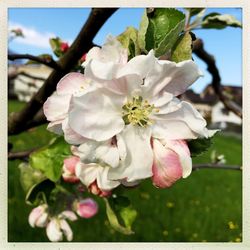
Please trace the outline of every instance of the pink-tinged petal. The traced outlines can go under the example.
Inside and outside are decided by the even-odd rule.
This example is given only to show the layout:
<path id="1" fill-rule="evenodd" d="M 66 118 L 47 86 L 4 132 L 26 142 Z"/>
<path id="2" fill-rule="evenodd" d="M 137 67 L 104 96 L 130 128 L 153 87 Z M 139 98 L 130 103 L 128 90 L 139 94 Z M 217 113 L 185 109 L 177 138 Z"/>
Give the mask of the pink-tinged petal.
<path id="1" fill-rule="evenodd" d="M 192 170 L 192 160 L 190 155 L 190 151 L 186 142 L 187 141 L 181 140 L 166 140 L 165 143 L 166 143 L 165 146 L 171 149 L 177 153 L 179 157 L 180 162 L 182 167 L 182 177 L 185 178 L 189 176 L 191 174 Z"/>
<path id="2" fill-rule="evenodd" d="M 93 199 L 89 198 L 88 199 L 80 200 L 77 204 L 77 214 L 81 217 L 86 218 L 90 218 L 94 216 L 98 211 L 98 206 L 96 202 Z"/>
<path id="3" fill-rule="evenodd" d="M 47 99 L 43 106 L 43 110 L 46 117 L 48 121 L 55 121 L 64 119 L 67 115 L 70 105 L 70 101 L 71 97 L 70 95 L 60 96 L 56 93 L 54 93 Z"/>
<path id="4" fill-rule="evenodd" d="M 80 162 L 80 158 L 76 156 L 71 156 L 71 157 L 64 159 L 64 164 L 63 169 L 64 169 L 72 174 L 75 174 L 75 170 L 76 164 Z"/>
<path id="5" fill-rule="evenodd" d="M 102 197 L 107 197 L 111 196 L 112 192 L 108 190 L 109 191 L 102 190 L 98 187 L 97 182 L 98 181 L 94 181 L 94 182 L 90 184 L 88 188 L 89 192 L 95 195 Z"/>
<path id="6" fill-rule="evenodd" d="M 55 242 L 62 241 L 63 239 L 63 235 L 60 229 L 60 223 L 58 219 L 52 219 L 48 224 L 46 228 L 46 233 L 50 241 Z"/>
<path id="7" fill-rule="evenodd" d="M 43 206 L 39 206 L 35 208 L 34 208 L 29 215 L 29 216 L 28 220 L 31 227 L 35 227 L 36 225 L 36 223 L 39 218 L 40 217 L 41 217 L 44 212 L 44 210 Z"/>
<path id="8" fill-rule="evenodd" d="M 71 221 L 76 221 L 77 219 L 77 217 L 74 212 L 73 212 L 69 210 L 67 210 L 63 211 L 61 214 L 60 212 L 59 218 L 62 219 L 60 218 L 65 219 L 69 219 Z"/>
<path id="9" fill-rule="evenodd" d="M 181 163 L 178 154 L 172 150 L 166 147 L 164 147 L 160 141 L 156 139 L 153 140 L 154 159 L 153 168 L 152 166 L 153 175 L 152 179 L 155 186 L 162 188 L 164 188 L 172 186 L 176 181 L 182 177 L 182 172 L 183 174 Z"/>
<path id="10" fill-rule="evenodd" d="M 78 178 L 75 176 L 69 175 L 65 173 L 64 174 L 63 172 L 62 177 L 65 182 L 72 183 L 78 183 L 80 181 L 79 178 Z"/>
<path id="11" fill-rule="evenodd" d="M 69 115 L 69 126 L 76 132 L 80 135 L 84 137 L 98 141 L 103 141 L 111 138 L 115 135 L 119 133 L 125 126 L 124 122 L 122 118 L 122 107 L 124 103 L 124 97 L 115 94 L 111 92 L 107 92 L 104 90 L 98 89 L 88 93 L 80 97 L 73 97 L 73 107 Z"/>
<path id="12" fill-rule="evenodd" d="M 80 73 L 76 72 L 71 72 L 73 73 L 69 73 L 62 78 L 57 85 L 57 91 L 58 95 L 72 95 L 76 93 L 82 89 L 86 88 L 87 85 L 88 87 L 88 81 L 84 75 Z"/>
<path id="13" fill-rule="evenodd" d="M 37 227 L 41 227 L 42 228 L 46 226 L 48 222 L 48 213 L 45 212 L 37 219 L 36 224 Z"/>
<path id="14" fill-rule="evenodd" d="M 62 219 L 61 221 L 60 219 L 60 227 L 66 237 L 67 241 L 72 241 L 73 237 L 73 233 L 69 225 L 66 220 Z"/>

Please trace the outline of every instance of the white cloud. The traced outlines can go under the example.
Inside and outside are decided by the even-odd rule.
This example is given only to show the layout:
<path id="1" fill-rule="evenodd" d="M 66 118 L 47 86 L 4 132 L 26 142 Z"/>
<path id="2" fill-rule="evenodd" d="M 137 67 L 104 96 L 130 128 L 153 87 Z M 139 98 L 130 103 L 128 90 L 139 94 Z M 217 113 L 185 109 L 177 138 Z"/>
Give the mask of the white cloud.
<path id="1" fill-rule="evenodd" d="M 49 39 L 57 36 L 53 33 L 49 32 L 42 32 L 38 30 L 33 27 L 24 26 L 24 25 L 17 23 L 9 22 L 9 30 L 18 28 L 22 29 L 24 36 L 24 38 L 20 37 L 16 38 L 13 42 L 15 41 L 16 43 L 29 45 L 40 48 L 50 48 L 49 41 Z"/>

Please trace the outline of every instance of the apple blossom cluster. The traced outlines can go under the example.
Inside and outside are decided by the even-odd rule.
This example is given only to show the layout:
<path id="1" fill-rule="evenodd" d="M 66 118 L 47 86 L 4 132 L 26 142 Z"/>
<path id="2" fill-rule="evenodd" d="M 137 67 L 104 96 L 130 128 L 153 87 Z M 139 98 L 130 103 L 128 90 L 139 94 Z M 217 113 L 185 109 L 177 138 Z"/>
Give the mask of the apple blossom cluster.
<path id="1" fill-rule="evenodd" d="M 102 48 L 94 47 L 87 53 L 84 64 L 84 74 L 73 72 L 66 75 L 58 82 L 56 91 L 47 99 L 44 105 L 44 114 L 49 122 L 48 130 L 60 135 L 64 135 L 65 141 L 71 145 L 73 156 L 66 165 L 72 166 L 63 168 L 63 179 L 73 182 L 78 179 L 93 193 L 100 196 L 109 196 L 112 190 L 120 185 L 129 186 L 137 185 L 142 180 L 151 177 L 153 183 L 156 187 L 163 188 L 169 187 L 179 179 L 188 177 L 192 170 L 192 162 L 187 140 L 203 137 L 207 138 L 213 135 L 214 131 L 209 131 L 206 127 L 206 122 L 199 112 L 189 103 L 178 99 L 185 90 L 203 74 L 192 60 L 188 60 L 177 63 L 156 58 L 152 49 L 147 55 L 140 55 L 128 60 L 128 51 L 114 38 L 110 36 Z"/>
<path id="2" fill-rule="evenodd" d="M 50 241 L 55 242 L 62 241 L 64 235 L 68 241 L 72 241 L 73 237 L 73 233 L 67 221 L 67 220 L 72 221 L 77 221 L 77 216 L 75 212 L 82 218 L 87 219 L 93 217 L 97 213 L 98 209 L 97 203 L 91 198 L 86 199 L 82 199 L 78 201 L 75 201 L 73 206 L 75 211 L 70 210 L 66 210 L 56 215 L 51 215 L 49 211 L 49 206 L 46 204 L 42 204 L 32 210 L 29 216 L 28 220 L 31 227 L 38 227 L 42 228 L 46 227 L 46 234 Z"/>

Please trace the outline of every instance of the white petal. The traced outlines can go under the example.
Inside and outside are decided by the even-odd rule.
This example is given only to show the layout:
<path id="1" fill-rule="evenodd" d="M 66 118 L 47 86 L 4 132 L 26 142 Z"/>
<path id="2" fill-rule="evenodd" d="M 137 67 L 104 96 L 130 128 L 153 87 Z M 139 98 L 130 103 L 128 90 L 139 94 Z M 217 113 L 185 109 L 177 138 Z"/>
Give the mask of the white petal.
<path id="1" fill-rule="evenodd" d="M 96 179 L 98 187 L 103 190 L 110 190 L 119 185 L 120 183 L 117 181 L 109 180 L 107 176 L 110 168 L 108 167 L 103 167 L 98 164 L 90 163 L 92 164 L 79 164 L 76 168 L 76 175 L 81 181 L 84 185 L 88 186 L 94 182 Z"/>
<path id="2" fill-rule="evenodd" d="M 98 173 L 99 169 L 99 165 L 95 163 L 85 164 L 78 163 L 76 167 L 76 176 L 80 179 L 82 183 L 88 187 L 91 184 L 96 180 Z"/>
<path id="3" fill-rule="evenodd" d="M 64 120 L 65 119 L 60 119 L 62 120 L 57 120 L 49 123 L 47 127 L 47 131 L 48 130 L 51 132 L 55 133 L 59 135 L 63 134 L 62 125 L 62 124 Z"/>
<path id="4" fill-rule="evenodd" d="M 127 178 L 125 179 L 130 182 L 146 178 L 152 176 L 152 170 L 153 156 L 151 147 L 150 142 L 151 132 L 150 128 L 143 128 L 136 126 L 128 125 L 121 133 L 120 135 L 124 140 L 127 150 L 127 154 L 126 159 L 122 162 L 118 168 L 110 169 L 109 174 L 109 178 L 114 180 Z"/>
<path id="5" fill-rule="evenodd" d="M 170 70 L 170 72 L 168 71 L 165 80 L 164 78 L 165 84 L 164 91 L 171 93 L 176 96 L 177 96 L 185 92 L 188 87 L 193 83 L 201 76 L 203 76 L 203 74 L 199 69 L 197 65 L 191 60 L 186 60 L 188 61 L 183 61 L 176 64 L 175 63 L 175 68 Z M 162 65 L 167 65 L 169 64 L 165 61 L 164 60 Z"/>
<path id="6" fill-rule="evenodd" d="M 82 136 L 91 139 L 98 141 L 103 141 L 111 138 L 122 130 L 124 126 L 124 122 L 122 118 L 122 108 L 124 101 L 124 97 L 117 95 L 113 93 L 98 89 L 98 90 L 88 93 L 80 97 L 73 97 L 73 106 L 72 110 L 69 114 L 69 126 L 75 131 Z"/>
<path id="7" fill-rule="evenodd" d="M 142 86 L 143 81 L 140 76 L 139 76 L 135 74 L 132 75 L 128 75 L 118 78 L 113 79 L 109 81 L 104 81 L 102 82 L 102 86 L 117 94 L 121 95 L 125 95 L 129 97 L 131 97 L 135 94 L 133 93 L 142 93 L 141 84 Z"/>
<path id="8" fill-rule="evenodd" d="M 60 224 L 58 220 L 56 219 L 52 219 L 47 226 L 46 231 L 46 233 L 50 241 L 55 242 L 62 241 L 63 239 L 63 235 L 60 229 Z"/>
<path id="9" fill-rule="evenodd" d="M 120 184 L 120 182 L 112 180 L 111 181 L 108 177 L 109 170 L 112 168 L 108 167 L 99 167 L 99 170 L 97 176 L 97 183 L 98 187 L 102 190 L 108 191 L 111 190 L 116 187 Z"/>
<path id="10" fill-rule="evenodd" d="M 72 95 L 82 89 L 86 88 L 86 85 L 87 87 L 89 81 L 86 78 L 83 74 L 76 72 L 71 72 L 73 73 L 69 73 L 62 78 L 57 85 L 57 93 L 60 95 Z"/>
<path id="11" fill-rule="evenodd" d="M 60 120 L 65 118 L 69 109 L 71 96 L 69 95 L 61 96 L 54 92 L 46 101 L 43 106 L 43 110 L 47 120 L 52 121 Z"/>
<path id="12" fill-rule="evenodd" d="M 119 65 L 111 61 L 109 62 L 103 62 L 96 60 L 92 60 L 86 65 L 85 70 L 85 75 L 89 78 L 97 80 L 99 79 L 104 80 L 111 80 L 115 75 Z"/>
<path id="13" fill-rule="evenodd" d="M 95 151 L 96 157 L 96 158 L 101 160 L 103 162 L 107 164 L 112 167 L 117 167 L 119 163 L 119 152 L 116 146 L 112 146 L 110 141 L 106 141 L 108 142 L 104 143 L 98 147 L 96 149 L 96 153 Z"/>
<path id="14" fill-rule="evenodd" d="M 73 221 L 77 220 L 77 217 L 74 212 L 73 212 L 69 210 L 66 210 L 62 212 L 59 216 L 59 218 L 68 219 L 71 221 Z"/>
<path id="15" fill-rule="evenodd" d="M 62 125 L 62 129 L 64 133 L 64 137 L 65 141 L 69 143 L 69 144 L 78 145 L 85 142 L 85 141 L 89 139 L 87 139 L 84 137 L 80 135 L 73 130 L 71 128 L 68 123 L 68 118 L 67 118 L 63 121 Z"/>
<path id="16" fill-rule="evenodd" d="M 128 75 L 134 74 L 138 75 L 143 79 L 147 76 L 149 72 L 154 65 L 156 60 L 153 50 L 152 50 L 146 55 L 140 55 L 133 58 L 123 67 L 119 69 L 117 74 L 116 77 L 119 78 Z"/>
<path id="17" fill-rule="evenodd" d="M 66 237 L 67 241 L 72 241 L 73 237 L 73 233 L 69 225 L 66 220 L 62 220 L 64 219 L 60 220 L 60 226 L 63 232 Z"/>
<path id="18" fill-rule="evenodd" d="M 174 140 L 181 139 L 194 139 L 200 136 L 208 137 L 206 126 L 206 122 L 205 120 L 196 109 L 194 109 L 192 105 L 184 101 L 179 104 L 181 108 L 177 110 L 177 111 L 162 115 L 160 115 L 156 118 L 158 119 L 155 123 L 153 127 L 153 136 L 157 138 Z"/>

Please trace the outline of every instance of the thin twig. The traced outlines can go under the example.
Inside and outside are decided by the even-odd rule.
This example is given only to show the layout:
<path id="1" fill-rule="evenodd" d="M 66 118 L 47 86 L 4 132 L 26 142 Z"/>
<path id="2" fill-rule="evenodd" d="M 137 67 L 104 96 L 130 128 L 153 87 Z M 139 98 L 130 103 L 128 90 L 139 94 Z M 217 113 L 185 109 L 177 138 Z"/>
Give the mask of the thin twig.
<path id="1" fill-rule="evenodd" d="M 9 152 L 8 155 L 8 160 L 13 160 L 20 159 L 20 160 L 28 158 L 31 153 L 37 150 L 37 148 L 34 148 L 29 150 L 17 152 Z"/>
<path id="2" fill-rule="evenodd" d="M 218 68 L 217 69 L 216 63 L 214 57 L 205 50 L 204 47 L 203 41 L 200 39 L 198 39 L 194 41 L 193 46 L 193 52 L 208 65 L 208 70 L 212 76 L 212 86 L 216 95 L 217 94 L 220 100 L 228 110 L 233 112 L 235 114 L 241 118 L 242 118 L 242 109 L 238 104 L 231 100 L 223 94 L 222 88 L 221 85 L 221 79 Z"/>
<path id="3" fill-rule="evenodd" d="M 26 129 L 26 123 L 30 120 L 32 120 L 35 115 L 40 109 L 46 100 L 53 92 L 56 88 L 56 86 L 60 79 L 72 69 L 79 61 L 83 54 L 87 53 L 92 46 L 93 45 L 92 41 L 100 29 L 106 21 L 117 9 L 109 8 L 97 8 L 92 10 L 89 17 L 87 21 L 79 33 L 77 37 L 66 53 L 62 56 L 58 62 L 62 70 L 54 70 L 50 75 L 36 94 L 24 108 L 20 112 L 12 114 L 9 118 L 8 123 L 8 131 L 9 135 L 18 134 Z"/>
<path id="4" fill-rule="evenodd" d="M 12 54 L 8 55 L 8 60 L 12 60 L 11 61 L 19 59 L 28 59 L 37 62 L 41 64 L 43 64 L 51 68 L 56 70 L 60 70 L 60 65 L 58 65 L 56 61 L 55 62 L 52 58 L 46 59 L 38 56 L 34 56 L 29 54 Z"/>
<path id="5" fill-rule="evenodd" d="M 209 169 L 221 169 L 236 170 L 240 170 L 240 171 L 242 170 L 242 166 L 236 165 L 226 165 L 218 164 L 206 163 L 204 164 L 194 164 L 192 169 L 193 171 L 206 168 Z"/>
<path id="6" fill-rule="evenodd" d="M 17 76 L 20 75 L 25 76 L 32 79 L 37 80 L 44 81 L 47 79 L 40 77 L 36 77 L 38 76 L 31 75 L 25 72 L 22 71 L 18 73 Z"/>

